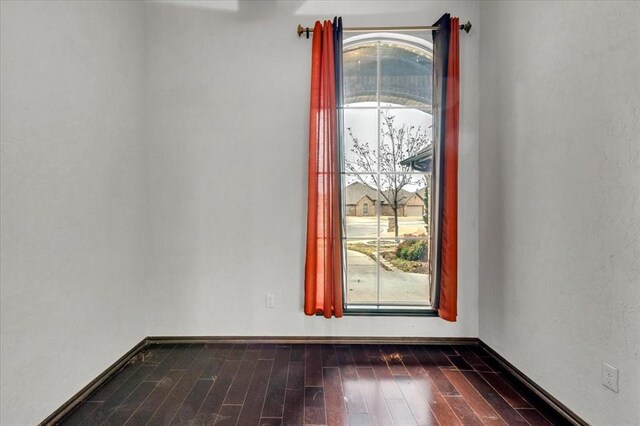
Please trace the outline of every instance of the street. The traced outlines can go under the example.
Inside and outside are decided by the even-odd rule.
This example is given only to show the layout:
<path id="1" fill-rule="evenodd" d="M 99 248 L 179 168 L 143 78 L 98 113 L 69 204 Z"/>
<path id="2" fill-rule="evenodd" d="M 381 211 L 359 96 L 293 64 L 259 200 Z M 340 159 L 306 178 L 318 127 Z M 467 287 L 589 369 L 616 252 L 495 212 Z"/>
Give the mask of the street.
<path id="1" fill-rule="evenodd" d="M 376 237 L 377 223 L 377 218 L 374 216 L 363 217 L 351 216 L 346 216 L 346 238 Z M 416 216 L 410 216 L 408 217 L 399 217 L 399 230 L 398 235 L 401 236 L 408 234 L 415 235 L 425 234 L 425 223 L 422 217 Z M 393 220 L 393 216 L 380 216 L 380 237 L 395 237 L 394 233 L 388 231 L 389 220 Z"/>

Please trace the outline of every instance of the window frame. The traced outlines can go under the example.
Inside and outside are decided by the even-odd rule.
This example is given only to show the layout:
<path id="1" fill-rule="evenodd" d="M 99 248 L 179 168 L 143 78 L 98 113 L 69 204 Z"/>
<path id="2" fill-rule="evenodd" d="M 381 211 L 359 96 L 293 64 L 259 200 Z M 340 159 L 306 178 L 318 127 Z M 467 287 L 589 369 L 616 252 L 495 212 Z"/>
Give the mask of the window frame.
<path id="1" fill-rule="evenodd" d="M 434 221 L 438 216 L 435 209 L 440 207 L 437 191 L 432 191 L 429 216 L 429 236 L 423 241 L 429 241 L 429 259 L 431 271 L 429 275 L 429 284 L 430 305 L 383 304 L 379 303 L 367 304 L 348 304 L 347 272 L 346 255 L 346 200 L 341 196 L 340 216 L 341 230 L 341 244 L 343 260 L 342 276 L 343 312 L 345 316 L 414 316 L 434 317 L 438 316 L 437 310 L 433 303 L 436 299 L 436 286 L 434 280 L 433 261 L 438 239 L 434 237 Z M 345 50 L 374 42 L 392 42 L 406 45 L 429 53 L 431 57 L 431 63 L 434 68 L 433 43 L 425 39 L 398 33 L 387 33 L 374 32 L 346 38 L 343 42 L 341 55 L 344 55 Z M 340 156 L 339 160 L 341 180 L 350 173 L 345 168 L 345 138 L 343 129 L 339 129 Z M 381 60 L 378 53 L 376 65 L 377 69 L 376 108 L 378 114 L 382 109 L 380 96 L 381 90 Z M 430 188 L 436 188 L 435 166 L 430 173 Z M 435 152 L 436 148 L 432 132 L 431 144 L 434 150 L 432 160 L 436 158 Z M 379 218 L 380 203 L 374 203 L 374 210 Z M 345 109 L 343 105 L 338 105 L 339 113 L 343 115 Z M 412 168 L 407 173 L 414 174 L 421 174 Z M 414 109 L 423 110 L 426 108 L 415 105 Z M 380 281 L 377 276 L 376 283 L 379 292 Z M 378 133 L 380 130 L 380 120 L 378 120 Z M 341 192 L 346 187 L 341 183 Z M 380 240 L 379 229 L 376 239 Z M 344 119 L 340 119 L 339 123 L 344 123 Z M 411 106 L 403 106 L 402 108 L 411 108 Z M 430 113 L 433 117 L 433 108 Z M 341 84 L 345 81 L 343 77 Z M 359 109 L 356 107 L 348 109 Z"/>

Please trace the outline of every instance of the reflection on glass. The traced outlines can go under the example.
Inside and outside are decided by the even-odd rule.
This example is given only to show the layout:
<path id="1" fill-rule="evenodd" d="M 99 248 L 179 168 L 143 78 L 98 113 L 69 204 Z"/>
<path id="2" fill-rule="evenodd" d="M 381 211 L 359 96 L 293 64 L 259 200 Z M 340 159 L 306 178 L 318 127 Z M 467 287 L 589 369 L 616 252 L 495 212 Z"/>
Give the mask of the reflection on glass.
<path id="1" fill-rule="evenodd" d="M 380 240 L 380 263 L 379 268 L 380 280 L 380 303 L 419 305 L 430 305 L 429 284 L 429 265 L 428 261 L 429 253 L 428 240 L 399 239 Z"/>
<path id="2" fill-rule="evenodd" d="M 400 103 L 407 106 L 416 106 L 430 108 L 432 96 L 432 73 L 433 69 L 431 53 L 422 49 L 418 49 L 403 43 L 383 41 L 380 46 L 381 85 L 380 102 Z"/>
<path id="3" fill-rule="evenodd" d="M 363 102 L 370 101 L 377 102 L 377 42 L 360 44 L 345 50 L 343 54 L 343 75 L 345 103 Z"/>
<path id="4" fill-rule="evenodd" d="M 395 173 L 412 171 L 410 164 L 402 164 L 402 161 L 424 153 L 431 144 L 432 136 L 431 132 L 432 116 L 424 111 L 416 109 L 401 109 L 383 108 L 380 113 L 380 121 L 381 143 L 379 155 L 380 171 Z"/>

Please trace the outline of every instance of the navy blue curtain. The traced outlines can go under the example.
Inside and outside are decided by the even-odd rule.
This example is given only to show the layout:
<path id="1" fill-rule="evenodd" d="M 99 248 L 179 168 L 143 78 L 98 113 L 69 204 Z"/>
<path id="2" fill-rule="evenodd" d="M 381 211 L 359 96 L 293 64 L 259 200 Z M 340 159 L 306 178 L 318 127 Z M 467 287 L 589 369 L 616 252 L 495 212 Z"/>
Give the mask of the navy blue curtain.
<path id="1" fill-rule="evenodd" d="M 441 204 L 444 197 L 444 180 L 443 176 L 444 166 L 445 132 L 445 117 L 447 93 L 446 94 L 447 84 L 446 77 L 448 72 L 449 54 L 449 46 L 451 30 L 451 19 L 450 14 L 446 13 L 434 24 L 438 29 L 432 31 L 433 47 L 433 127 L 434 149 L 432 183 L 434 190 L 433 205 L 435 213 L 432 217 L 431 229 L 436 249 L 433 255 L 432 270 L 434 287 L 433 308 L 438 309 L 440 301 L 441 274 L 442 258 L 442 236 L 441 227 L 443 210 Z"/>
<path id="2" fill-rule="evenodd" d="M 334 61 L 335 71 L 336 93 L 336 104 L 338 108 L 342 108 L 343 98 L 343 90 L 342 86 L 343 74 L 342 70 L 343 68 L 343 32 L 342 17 L 335 17 L 333 21 L 334 45 Z"/>
<path id="3" fill-rule="evenodd" d="M 344 102 L 343 79 L 343 26 L 341 17 L 335 17 L 333 21 L 334 41 L 334 62 L 336 87 L 337 131 L 338 143 L 337 156 L 338 154 L 337 164 L 339 168 L 338 179 L 338 192 L 341 201 L 342 199 L 342 180 L 343 164 L 344 164 L 342 151 L 344 131 L 344 111 L 343 106 Z M 341 243 L 341 264 L 344 264 L 344 259 L 346 259 L 346 248 Z M 341 242 L 345 234 L 345 230 L 343 228 L 344 224 L 340 223 L 340 234 Z M 341 211 L 341 217 L 343 217 L 345 212 Z"/>

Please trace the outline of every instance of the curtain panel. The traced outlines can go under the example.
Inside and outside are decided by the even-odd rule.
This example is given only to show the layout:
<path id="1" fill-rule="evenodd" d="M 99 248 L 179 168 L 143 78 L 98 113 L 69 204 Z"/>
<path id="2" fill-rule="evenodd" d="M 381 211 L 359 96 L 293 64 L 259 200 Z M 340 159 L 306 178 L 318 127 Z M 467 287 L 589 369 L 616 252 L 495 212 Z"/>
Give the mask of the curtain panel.
<path id="1" fill-rule="evenodd" d="M 436 241 L 433 262 L 433 277 L 435 285 L 435 296 L 434 305 L 440 317 L 449 321 L 457 321 L 457 278 L 458 162 L 459 124 L 459 19 L 445 14 L 435 24 L 439 28 L 433 31 L 434 57 L 433 90 L 433 126 L 435 150 L 434 171 L 437 195 L 434 206 L 436 212 L 432 226 L 433 237 Z"/>
<path id="2" fill-rule="evenodd" d="M 342 286 L 342 259 L 340 209 L 340 192 L 339 129 L 341 125 L 341 117 L 336 106 L 342 97 L 341 69 L 342 57 L 342 18 L 336 18 L 333 23 L 329 21 L 315 23 L 313 34 L 309 136 L 308 195 L 304 311 L 306 315 L 322 314 L 327 318 L 343 316 Z"/>

